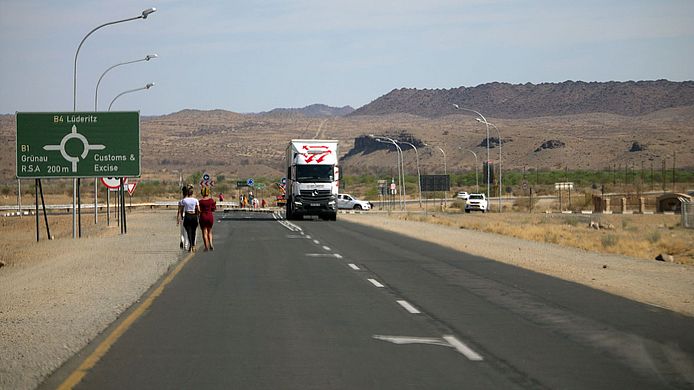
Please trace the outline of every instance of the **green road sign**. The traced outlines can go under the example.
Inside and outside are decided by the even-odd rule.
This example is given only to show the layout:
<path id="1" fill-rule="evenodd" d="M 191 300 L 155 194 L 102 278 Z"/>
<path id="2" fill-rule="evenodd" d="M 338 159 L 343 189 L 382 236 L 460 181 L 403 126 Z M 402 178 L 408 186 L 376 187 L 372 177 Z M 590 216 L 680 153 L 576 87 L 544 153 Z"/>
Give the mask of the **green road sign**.
<path id="1" fill-rule="evenodd" d="M 62 112 L 60 113 L 17 113 L 17 155 L 16 174 L 17 178 L 67 178 L 90 177 L 140 177 L 140 147 L 139 112 Z"/>

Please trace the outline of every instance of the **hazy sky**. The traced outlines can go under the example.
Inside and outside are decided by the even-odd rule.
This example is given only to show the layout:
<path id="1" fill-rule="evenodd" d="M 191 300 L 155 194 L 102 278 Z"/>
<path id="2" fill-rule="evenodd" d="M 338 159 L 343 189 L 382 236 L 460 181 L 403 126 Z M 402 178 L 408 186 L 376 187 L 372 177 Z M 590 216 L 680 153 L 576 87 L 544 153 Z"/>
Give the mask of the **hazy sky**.
<path id="1" fill-rule="evenodd" d="M 90 35 L 80 51 L 77 70 L 77 110 L 93 111 L 96 80 L 110 66 L 156 53 L 159 59 L 114 68 L 104 78 L 99 89 L 99 110 L 106 110 L 112 99 L 121 92 L 155 82 L 153 89 L 123 95 L 113 104 L 113 110 L 140 110 L 143 115 L 165 114 L 188 108 L 257 112 L 279 107 L 301 107 L 314 103 L 361 106 L 398 87 L 447 88 L 477 85 L 495 81 L 515 83 L 561 82 L 567 80 L 610 81 L 669 79 L 675 81 L 694 80 L 694 1 L 654 0 L 595 1 L 567 0 L 515 1 L 511 0 L 333 1 L 319 0 L 219 1 L 49 0 L 0 0 L 0 114 L 18 111 L 73 111 L 73 62 L 78 43 L 93 28 L 104 23 L 135 16 L 150 6 L 158 10 L 147 18 L 105 27 Z"/>

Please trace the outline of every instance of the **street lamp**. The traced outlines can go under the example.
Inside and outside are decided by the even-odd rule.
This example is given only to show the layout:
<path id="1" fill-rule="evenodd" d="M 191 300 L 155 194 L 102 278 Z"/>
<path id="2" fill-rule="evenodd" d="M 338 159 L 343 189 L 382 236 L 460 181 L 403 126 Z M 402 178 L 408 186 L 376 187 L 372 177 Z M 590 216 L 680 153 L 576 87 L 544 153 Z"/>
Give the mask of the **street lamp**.
<path id="1" fill-rule="evenodd" d="M 490 189 L 491 185 L 490 180 L 491 179 L 489 165 L 490 158 L 489 143 L 489 124 L 481 113 L 471 109 L 463 108 L 456 104 L 452 104 L 456 109 L 461 110 L 472 112 L 476 114 L 483 119 L 486 126 L 486 138 L 487 160 L 487 196 L 488 202 L 490 197 Z"/>
<path id="2" fill-rule="evenodd" d="M 79 52 L 83 44 L 90 35 L 100 28 L 111 25 L 138 19 L 145 19 L 152 13 L 156 12 L 156 8 L 149 8 L 142 11 L 140 15 L 135 17 L 109 22 L 98 26 L 90 31 L 81 41 L 76 51 L 74 59 L 73 76 L 73 111 L 76 112 L 76 100 L 77 78 L 77 63 Z M 76 238 L 77 232 L 76 206 L 77 192 L 77 178 L 73 178 L 73 239 Z"/>
<path id="3" fill-rule="evenodd" d="M 104 76 L 111 70 L 119 66 L 140 62 L 144 61 L 148 61 L 152 59 L 158 58 L 158 54 L 151 54 L 141 59 L 124 62 L 114 65 L 105 70 L 97 82 L 95 92 L 94 111 L 98 111 L 98 91 L 100 83 Z"/>
<path id="4" fill-rule="evenodd" d="M 475 164 L 476 184 L 476 192 L 479 193 L 478 173 L 478 161 L 477 154 L 473 151 L 469 149 L 464 149 L 461 147 L 459 147 L 460 150 L 467 151 L 471 153 L 472 153 L 475 158 Z"/>
<path id="5" fill-rule="evenodd" d="M 440 147 L 437 146 L 436 148 L 442 153 L 443 157 L 444 172 L 445 176 L 448 176 L 447 173 L 446 154 L 444 150 Z M 446 199 L 447 195 L 447 191 L 445 192 L 444 193 L 444 201 L 442 202 L 442 206 L 444 202 L 447 203 L 445 199 Z M 432 148 L 434 147 L 425 143 L 424 145 Z M 449 180 L 449 184 L 450 186 L 450 182 Z"/>
<path id="6" fill-rule="evenodd" d="M 490 122 L 486 123 L 491 126 L 496 130 L 498 134 L 499 146 L 499 202 L 498 200 L 499 208 L 499 212 L 503 211 L 502 210 L 501 202 L 502 186 L 502 144 L 500 132 L 497 126 Z M 480 118 L 476 118 L 477 122 L 484 123 Z"/>
<path id="7" fill-rule="evenodd" d="M 123 62 L 112 66 L 105 70 L 100 77 L 96 85 L 95 93 L 94 110 L 95 112 L 98 111 L 98 91 L 100 83 L 104 76 L 111 70 L 119 66 L 130 64 L 143 61 L 148 61 L 151 59 L 158 58 L 157 54 L 149 54 L 145 58 L 131 61 Z M 94 191 L 94 208 L 95 224 L 99 223 L 98 222 L 98 192 L 97 183 L 98 179 L 95 177 L 94 186 L 95 186 Z"/>
<path id="8" fill-rule="evenodd" d="M 402 141 L 398 141 L 398 142 L 409 145 L 410 146 L 414 149 L 416 156 L 416 160 L 418 179 L 419 202 L 420 209 L 422 207 L 422 203 L 421 184 L 421 177 L 419 161 L 418 153 L 417 149 L 414 144 L 408 142 Z"/>
<path id="9" fill-rule="evenodd" d="M 404 204 L 405 189 L 404 184 L 404 167 L 402 155 L 402 150 L 395 140 L 391 138 L 385 136 L 379 135 L 377 136 L 372 134 L 368 136 L 373 139 L 377 142 L 387 143 L 379 138 L 383 138 L 396 147 L 398 155 L 398 178 L 400 190 L 400 198 L 401 210 L 405 209 Z"/>
<path id="10" fill-rule="evenodd" d="M 149 83 L 142 87 L 122 92 L 115 97 L 111 102 L 109 106 L 108 111 L 111 111 L 111 108 L 114 102 L 121 96 L 125 94 L 148 89 L 155 85 L 153 84 L 155 83 Z"/>
<path id="11" fill-rule="evenodd" d="M 119 23 L 140 19 L 146 19 L 150 13 L 156 12 L 156 8 L 149 8 L 143 11 L 142 11 L 141 15 L 134 17 L 115 21 L 111 22 L 105 23 L 91 30 L 82 40 L 79 45 L 75 54 L 74 62 L 73 75 L 73 111 L 76 111 L 76 94 L 77 78 L 76 74 L 77 70 L 77 61 L 79 52 L 83 44 L 88 37 L 97 30 L 103 27 Z"/>
<path id="12" fill-rule="evenodd" d="M 447 171 L 446 156 L 445 152 L 442 148 L 437 146 L 436 148 L 442 153 L 443 157 L 444 174 L 447 175 Z M 432 148 L 434 148 L 434 147 L 426 143 L 424 143 L 424 146 Z"/>

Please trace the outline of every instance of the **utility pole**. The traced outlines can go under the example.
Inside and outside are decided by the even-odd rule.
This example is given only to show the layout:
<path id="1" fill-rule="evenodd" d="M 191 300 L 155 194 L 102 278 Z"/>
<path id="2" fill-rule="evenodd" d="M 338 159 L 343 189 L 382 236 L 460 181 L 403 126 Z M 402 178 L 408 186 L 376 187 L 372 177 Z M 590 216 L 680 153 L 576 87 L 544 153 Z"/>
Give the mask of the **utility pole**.
<path id="1" fill-rule="evenodd" d="M 674 151 L 672 155 L 672 192 L 677 192 L 675 189 L 675 162 L 677 159 L 677 151 Z"/>
<path id="2" fill-rule="evenodd" d="M 652 159 L 651 162 L 651 191 L 654 191 L 654 164 Z"/>
<path id="3" fill-rule="evenodd" d="M 662 190 L 664 191 L 666 190 L 665 179 L 666 163 L 666 159 L 665 157 L 662 161 L 661 176 L 661 180 Z"/>

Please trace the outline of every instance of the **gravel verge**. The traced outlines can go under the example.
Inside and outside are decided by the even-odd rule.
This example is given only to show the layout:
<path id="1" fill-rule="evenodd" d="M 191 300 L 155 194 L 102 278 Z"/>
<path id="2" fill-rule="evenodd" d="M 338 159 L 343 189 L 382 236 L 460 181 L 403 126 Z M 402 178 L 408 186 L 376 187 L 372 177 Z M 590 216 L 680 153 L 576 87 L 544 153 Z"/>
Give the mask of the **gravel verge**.
<path id="1" fill-rule="evenodd" d="M 173 265 L 186 254 L 178 248 L 179 229 L 175 223 L 175 211 L 155 211 L 129 213 L 128 234 L 105 237 L 43 241 L 25 249 L 30 251 L 31 259 L 0 270 L 0 389 L 33 389 L 49 374 L 85 346 L 134 303 Z"/>
<path id="2" fill-rule="evenodd" d="M 636 301 L 664 308 L 694 317 L 694 266 L 639 259 L 618 255 L 596 253 L 557 245 L 524 240 L 507 236 L 422 222 L 399 219 L 397 213 L 393 215 L 370 213 L 368 214 L 341 214 L 339 218 L 348 221 L 368 225 L 444 246 L 460 251 L 502 262 L 585 285 Z"/>

